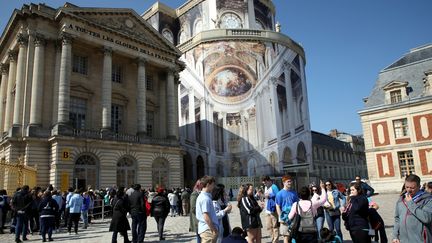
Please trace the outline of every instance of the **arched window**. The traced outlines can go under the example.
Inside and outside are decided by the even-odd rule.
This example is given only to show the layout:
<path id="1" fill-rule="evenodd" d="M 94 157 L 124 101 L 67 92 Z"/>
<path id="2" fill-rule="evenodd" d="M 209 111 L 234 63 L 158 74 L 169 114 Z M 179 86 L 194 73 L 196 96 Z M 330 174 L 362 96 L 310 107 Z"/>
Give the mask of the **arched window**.
<path id="1" fill-rule="evenodd" d="M 127 187 L 136 183 L 136 165 L 134 161 L 130 158 L 126 157 L 122 157 L 117 163 L 117 186 L 122 186 Z"/>
<path id="2" fill-rule="evenodd" d="M 186 32 L 183 28 L 180 32 L 179 37 L 179 44 L 180 44 L 186 41 L 188 37 Z"/>
<path id="3" fill-rule="evenodd" d="M 278 172 L 278 168 L 277 161 L 278 161 L 277 154 L 274 152 L 273 151 L 270 155 L 269 160 L 271 167 L 272 174 L 274 175 Z"/>
<path id="4" fill-rule="evenodd" d="M 292 164 L 292 155 L 291 151 L 289 147 L 286 147 L 284 150 L 283 156 L 283 160 L 284 164 Z"/>
<path id="5" fill-rule="evenodd" d="M 169 163 L 166 159 L 162 158 L 158 158 L 153 161 L 152 168 L 152 186 L 155 188 L 159 186 L 162 186 L 166 188 L 169 188 L 169 179 L 168 175 L 169 169 Z"/>
<path id="6" fill-rule="evenodd" d="M 232 12 L 228 12 L 228 13 L 223 14 L 220 19 L 220 28 L 225 29 L 232 29 L 241 28 L 242 26 L 242 21 L 240 17 L 236 14 Z"/>
<path id="7" fill-rule="evenodd" d="M 216 171 L 217 176 L 223 177 L 224 175 L 224 171 L 223 164 L 220 160 L 217 164 Z"/>
<path id="8" fill-rule="evenodd" d="M 201 19 L 197 19 L 195 22 L 194 27 L 193 35 L 195 35 L 202 31 L 202 21 Z"/>
<path id="9" fill-rule="evenodd" d="M 174 42 L 173 36 L 172 32 L 168 29 L 164 29 L 162 32 L 162 34 L 166 39 L 172 43 Z"/>
<path id="10" fill-rule="evenodd" d="M 99 186 L 98 162 L 92 155 L 88 154 L 83 155 L 79 156 L 75 163 L 74 174 L 74 187 L 79 188 L 86 189 L 89 185 L 93 188 L 98 188 Z"/>
<path id="11" fill-rule="evenodd" d="M 305 145 L 301 142 L 300 142 L 297 147 L 297 159 L 298 163 L 305 163 L 306 161 L 306 152 Z"/>

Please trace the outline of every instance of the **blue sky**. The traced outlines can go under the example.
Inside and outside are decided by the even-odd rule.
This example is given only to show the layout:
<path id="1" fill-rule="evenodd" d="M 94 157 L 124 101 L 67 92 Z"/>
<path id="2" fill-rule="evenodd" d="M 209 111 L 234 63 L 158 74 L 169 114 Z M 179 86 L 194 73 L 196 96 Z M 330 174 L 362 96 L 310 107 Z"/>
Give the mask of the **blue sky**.
<path id="1" fill-rule="evenodd" d="M 273 0 L 276 7 L 276 19 L 282 24 L 282 32 L 301 44 L 305 48 L 307 62 L 306 69 L 310 111 L 312 129 L 326 134 L 333 128 L 353 134 L 362 134 L 360 119 L 356 112 L 363 108 L 362 98 L 369 95 L 380 70 L 389 65 L 411 49 L 424 44 L 432 43 L 432 30 L 430 32 L 432 1 L 428 0 L 317 0 Z M 149 8 L 155 1 L 151 0 L 124 0 L 120 1 L 112 0 L 68 0 L 78 6 L 111 7 L 133 8 L 139 15 Z M 19 0 L 0 0 L 0 29 L 3 30 L 14 8 L 21 8 L 22 4 L 31 2 Z M 58 7 L 63 5 L 64 1 L 44 0 L 43 2 L 52 7 Z M 173 0 L 161 0 L 173 8 L 180 5 L 185 1 Z"/>

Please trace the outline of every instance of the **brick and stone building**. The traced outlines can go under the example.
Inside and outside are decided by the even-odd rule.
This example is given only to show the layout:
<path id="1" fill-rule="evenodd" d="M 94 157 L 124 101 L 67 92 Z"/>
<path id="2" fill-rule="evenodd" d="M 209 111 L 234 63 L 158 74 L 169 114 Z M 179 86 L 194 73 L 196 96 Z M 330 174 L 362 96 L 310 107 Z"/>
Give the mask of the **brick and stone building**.
<path id="1" fill-rule="evenodd" d="M 424 182 L 432 181 L 432 49 L 432 45 L 426 45 L 412 49 L 398 60 L 382 70 L 379 74 L 378 79 L 369 97 L 364 99 L 365 107 L 359 112 L 363 128 L 369 177 L 373 186 L 379 191 L 400 190 L 405 176 L 412 173 L 421 177 Z"/>

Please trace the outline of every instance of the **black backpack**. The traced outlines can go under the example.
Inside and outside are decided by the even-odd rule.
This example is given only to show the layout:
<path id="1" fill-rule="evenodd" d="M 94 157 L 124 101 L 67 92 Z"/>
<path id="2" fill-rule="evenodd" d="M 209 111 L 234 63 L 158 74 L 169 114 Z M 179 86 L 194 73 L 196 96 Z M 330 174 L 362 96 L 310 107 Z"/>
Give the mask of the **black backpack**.
<path id="1" fill-rule="evenodd" d="M 316 222 L 313 215 L 312 210 L 312 204 L 311 200 L 308 201 L 311 203 L 310 210 L 306 210 L 304 213 L 299 205 L 299 202 L 297 202 L 297 212 L 300 216 L 301 217 L 299 225 L 298 232 L 305 233 L 317 233 Z"/>

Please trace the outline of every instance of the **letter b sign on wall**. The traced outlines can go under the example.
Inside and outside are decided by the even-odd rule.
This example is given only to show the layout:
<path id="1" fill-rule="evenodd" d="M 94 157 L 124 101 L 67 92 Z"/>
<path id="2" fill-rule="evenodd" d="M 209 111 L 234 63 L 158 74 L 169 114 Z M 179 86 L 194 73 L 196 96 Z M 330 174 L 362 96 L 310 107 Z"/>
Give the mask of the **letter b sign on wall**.
<path id="1" fill-rule="evenodd" d="M 65 149 L 67 148 L 63 149 L 62 148 L 61 155 L 61 160 L 65 161 L 69 161 L 71 158 L 70 149 Z"/>

